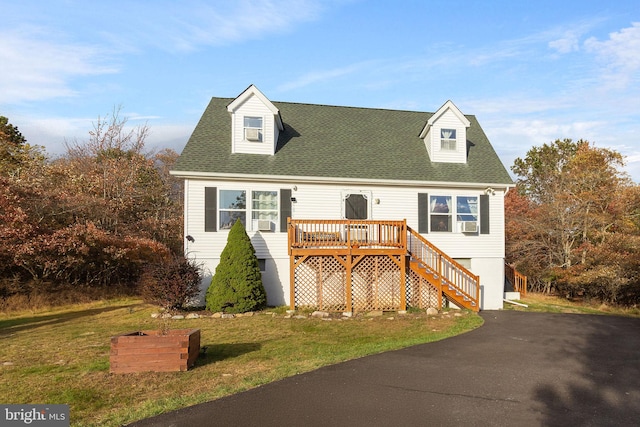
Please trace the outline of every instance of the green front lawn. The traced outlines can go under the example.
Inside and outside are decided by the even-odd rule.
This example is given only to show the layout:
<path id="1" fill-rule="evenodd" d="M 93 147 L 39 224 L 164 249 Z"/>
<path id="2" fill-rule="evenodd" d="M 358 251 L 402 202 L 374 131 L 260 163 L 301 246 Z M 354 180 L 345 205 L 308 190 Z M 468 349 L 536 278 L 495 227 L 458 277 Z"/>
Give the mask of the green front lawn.
<path id="1" fill-rule="evenodd" d="M 160 327 L 159 322 L 150 315 L 158 309 L 134 299 L 120 299 L 73 306 L 37 313 L 28 312 L 0 314 L 0 370 L 0 401 L 7 403 L 64 403 L 70 405 L 72 425 L 117 426 L 174 409 L 207 401 L 320 367 L 375 353 L 443 339 L 479 327 L 483 321 L 478 315 L 468 312 L 447 312 L 434 316 L 411 312 L 405 315 L 387 313 L 379 317 L 356 316 L 350 319 L 334 316 L 329 320 L 308 317 L 303 319 L 287 318 L 284 308 L 262 311 L 253 316 L 230 319 L 204 318 L 172 321 L 172 328 L 201 328 L 201 345 L 208 348 L 193 369 L 186 372 L 166 373 L 109 374 L 110 337 L 121 333 Z"/>

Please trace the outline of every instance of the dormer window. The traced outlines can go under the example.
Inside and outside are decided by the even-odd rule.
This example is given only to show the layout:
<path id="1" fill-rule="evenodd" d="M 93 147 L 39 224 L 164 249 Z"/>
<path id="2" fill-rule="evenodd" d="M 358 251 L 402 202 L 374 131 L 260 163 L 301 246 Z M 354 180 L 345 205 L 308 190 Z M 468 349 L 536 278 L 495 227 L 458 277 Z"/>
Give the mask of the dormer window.
<path id="1" fill-rule="evenodd" d="M 263 142 L 263 117 L 258 117 L 244 116 L 244 132 L 245 140 L 255 142 Z"/>
<path id="2" fill-rule="evenodd" d="M 441 129 L 441 150 L 447 150 L 456 151 L 456 129 Z"/>
<path id="3" fill-rule="evenodd" d="M 230 114 L 231 126 L 231 153 L 236 153 L 266 155 L 275 155 L 278 144 L 280 133 L 285 130 L 278 108 L 261 93 L 255 86 L 251 85 L 227 106 L 227 110 Z"/>

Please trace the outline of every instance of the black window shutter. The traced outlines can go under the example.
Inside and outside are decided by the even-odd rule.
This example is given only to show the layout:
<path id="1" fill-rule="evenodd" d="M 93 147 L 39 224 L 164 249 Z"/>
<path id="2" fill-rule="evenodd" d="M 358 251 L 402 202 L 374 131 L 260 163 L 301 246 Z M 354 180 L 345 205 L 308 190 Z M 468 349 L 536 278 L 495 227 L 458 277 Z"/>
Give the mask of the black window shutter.
<path id="1" fill-rule="evenodd" d="M 217 232 L 217 187 L 205 187 L 204 203 L 205 209 L 205 216 L 204 220 L 205 224 L 205 232 Z"/>
<path id="2" fill-rule="evenodd" d="M 480 195 L 480 234 L 490 234 L 490 225 L 489 202 L 489 195 Z"/>
<path id="3" fill-rule="evenodd" d="M 291 189 L 280 189 L 280 232 L 287 232 L 287 218 L 291 217 L 292 213 L 291 194 L 292 194 Z"/>
<path id="4" fill-rule="evenodd" d="M 427 193 L 418 193 L 418 233 L 428 233 L 429 229 L 429 199 Z"/>

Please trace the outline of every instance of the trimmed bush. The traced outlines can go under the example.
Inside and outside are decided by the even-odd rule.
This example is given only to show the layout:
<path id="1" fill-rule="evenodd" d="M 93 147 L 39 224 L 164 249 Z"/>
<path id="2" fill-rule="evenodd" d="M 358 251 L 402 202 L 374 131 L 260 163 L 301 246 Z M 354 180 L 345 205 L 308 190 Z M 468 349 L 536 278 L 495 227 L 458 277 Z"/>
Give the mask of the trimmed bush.
<path id="1" fill-rule="evenodd" d="M 213 312 L 242 313 L 263 308 L 266 304 L 266 293 L 263 286 L 261 274 L 255 250 L 242 224 L 238 219 L 229 232 L 227 243 L 222 253 L 221 258 L 206 294 L 206 308 Z"/>

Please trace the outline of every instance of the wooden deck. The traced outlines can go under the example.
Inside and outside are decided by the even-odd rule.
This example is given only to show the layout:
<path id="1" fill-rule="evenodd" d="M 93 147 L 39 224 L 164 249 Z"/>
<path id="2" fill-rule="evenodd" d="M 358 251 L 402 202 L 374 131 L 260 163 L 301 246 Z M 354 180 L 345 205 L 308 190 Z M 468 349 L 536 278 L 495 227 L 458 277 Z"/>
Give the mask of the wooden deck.
<path id="1" fill-rule="evenodd" d="M 406 221 L 344 220 L 305 220 L 289 219 L 288 226 L 289 253 L 290 257 L 291 308 L 312 307 L 323 310 L 336 311 L 404 310 L 409 306 L 422 308 L 443 306 L 443 298 L 465 308 L 479 311 L 479 278 L 434 246 L 418 233 L 407 226 Z"/>

